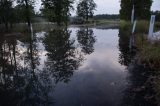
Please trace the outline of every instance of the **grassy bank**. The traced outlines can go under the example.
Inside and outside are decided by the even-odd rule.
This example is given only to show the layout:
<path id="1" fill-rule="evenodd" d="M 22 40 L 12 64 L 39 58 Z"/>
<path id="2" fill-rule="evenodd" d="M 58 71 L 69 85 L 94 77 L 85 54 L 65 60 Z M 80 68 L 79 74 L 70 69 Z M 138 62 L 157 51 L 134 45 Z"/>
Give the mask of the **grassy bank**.
<path id="1" fill-rule="evenodd" d="M 55 27 L 55 24 L 54 23 L 46 22 L 41 22 L 37 23 L 32 23 L 32 24 L 34 31 L 35 32 L 42 31 L 46 31 L 50 29 Z M 12 28 L 8 28 L 10 29 L 7 31 L 12 32 L 23 32 L 27 31 L 28 27 L 28 25 L 24 23 L 20 23 L 16 24 L 13 24 Z M 3 32 L 5 31 L 5 27 L 1 25 L 0 26 L 0 31 Z"/>
<path id="2" fill-rule="evenodd" d="M 112 20 L 104 19 L 102 20 L 91 20 L 87 23 L 79 24 L 70 24 L 70 26 L 77 27 L 87 27 L 85 26 L 90 27 L 91 27 L 103 29 L 116 28 L 120 27 L 119 26 L 119 22 L 121 21 L 117 20 Z"/>
<path id="3" fill-rule="evenodd" d="M 160 101 L 160 41 L 152 41 L 152 42 L 147 40 L 147 38 L 149 27 L 149 21 L 145 21 L 141 20 L 142 21 L 138 21 L 137 24 L 135 31 L 135 45 L 137 49 L 137 53 L 135 57 L 136 62 L 143 65 L 146 67 L 151 67 L 149 68 L 153 69 L 152 75 L 150 75 L 147 82 L 152 83 L 153 88 L 155 92 L 155 94 L 154 96 L 157 100 L 158 101 Z M 131 34 L 132 26 L 130 22 L 125 21 L 121 21 L 120 24 L 120 31 L 121 29 L 124 34 L 123 36 L 130 36 Z M 154 31 L 158 31 L 158 28 L 160 31 L 160 22 L 156 22 Z M 158 102 L 159 104 L 160 106 L 160 103 Z"/>

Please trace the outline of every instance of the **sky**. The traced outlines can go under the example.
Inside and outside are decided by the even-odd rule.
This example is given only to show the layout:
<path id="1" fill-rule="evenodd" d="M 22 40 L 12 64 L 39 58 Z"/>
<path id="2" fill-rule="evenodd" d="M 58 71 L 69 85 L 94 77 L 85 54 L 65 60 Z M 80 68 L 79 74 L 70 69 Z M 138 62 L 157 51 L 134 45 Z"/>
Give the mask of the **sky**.
<path id="1" fill-rule="evenodd" d="M 93 0 L 96 2 L 97 6 L 97 8 L 95 12 L 95 16 L 97 14 L 119 14 L 120 6 L 120 0 Z M 155 10 L 153 11 L 158 10 L 160 11 L 160 0 L 153 0 L 153 2 L 151 10 Z M 41 6 L 41 2 L 40 1 L 42 0 L 36 0 L 36 11 L 38 11 Z M 77 1 L 79 0 L 76 0 L 76 4 L 75 2 L 74 7 L 76 7 Z M 75 12 L 72 12 L 72 15 L 75 15 Z"/>

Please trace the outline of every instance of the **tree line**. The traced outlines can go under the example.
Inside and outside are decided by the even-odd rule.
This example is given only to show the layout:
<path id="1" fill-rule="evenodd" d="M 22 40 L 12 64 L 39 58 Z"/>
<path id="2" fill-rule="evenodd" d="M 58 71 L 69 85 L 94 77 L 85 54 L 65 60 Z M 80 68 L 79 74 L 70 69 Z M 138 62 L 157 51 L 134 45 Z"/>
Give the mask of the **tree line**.
<path id="1" fill-rule="evenodd" d="M 27 22 L 29 26 L 31 22 L 30 23 L 31 18 L 34 14 L 34 0 L 0 0 L 0 24 L 4 24 L 5 28 L 8 29 L 10 25 L 11 28 L 13 24 L 16 23 L 23 22 Z M 15 4 L 17 5 L 14 5 Z"/>
<path id="2" fill-rule="evenodd" d="M 115 19 L 113 20 L 119 19 L 119 15 L 117 14 L 98 14 L 100 15 L 95 15 L 93 18 L 97 20 L 100 19 Z"/>
<path id="3" fill-rule="evenodd" d="M 73 5 L 75 1 L 76 0 L 42 0 L 42 6 L 43 6 L 41 10 L 42 11 L 42 15 L 47 17 L 49 21 L 54 22 L 55 22 L 59 25 L 63 24 L 67 25 L 67 23 L 71 15 L 70 11 L 71 13 L 74 9 L 75 10 L 73 6 Z M 88 19 L 93 17 L 94 11 L 96 8 L 96 2 L 95 4 L 94 0 L 79 0 L 78 4 L 76 8 L 76 12 L 77 16 L 83 18 L 83 20 L 88 21 Z"/>
<path id="4" fill-rule="evenodd" d="M 94 0 L 79 0 L 77 6 L 75 10 L 73 5 L 75 2 L 75 0 L 41 0 L 42 2 L 42 6 L 40 10 L 41 14 L 41 16 L 43 16 L 48 19 L 48 21 L 57 23 L 59 25 L 67 25 L 72 11 L 76 10 L 76 15 L 81 18 L 86 22 L 91 18 L 94 16 L 94 10 L 95 12 L 97 6 Z M 31 22 L 31 20 L 35 14 L 34 8 L 36 4 L 35 5 L 36 0 L 0 0 L 0 24 L 5 26 L 6 30 L 7 29 L 13 25 L 14 23 L 18 23 L 22 22 L 24 23 L 28 23 L 28 26 L 30 26 Z M 120 19 L 129 20 L 130 20 L 133 6 L 135 7 L 135 17 L 138 19 L 149 19 L 151 14 L 151 13 L 150 9 L 153 1 L 151 0 L 121 0 L 121 7 L 120 14 Z M 113 17 L 117 18 L 119 17 L 118 15 L 116 16 L 112 15 L 110 16 L 104 15 L 98 16 L 97 14 L 96 18 L 99 17 L 97 18 L 107 17 L 105 18 Z"/>
<path id="5" fill-rule="evenodd" d="M 33 0 L 0 0 L 0 24 L 3 24 L 5 27 L 7 29 L 13 25 L 14 23 L 27 22 L 28 24 L 29 27 L 31 23 L 31 20 L 35 14 L 34 8 L 36 4 L 34 3 L 37 1 Z M 41 0 L 42 2 L 42 8 L 40 9 L 41 15 L 47 18 L 48 20 L 48 21 L 57 23 L 59 25 L 63 24 L 67 25 L 67 23 L 71 14 L 70 12 L 74 10 L 73 3 L 74 5 L 75 0 Z M 95 4 L 94 0 L 80 0 L 77 6 L 77 15 L 87 21 L 88 21 L 88 18 L 93 17 L 94 11 L 96 7 L 96 2 Z"/>

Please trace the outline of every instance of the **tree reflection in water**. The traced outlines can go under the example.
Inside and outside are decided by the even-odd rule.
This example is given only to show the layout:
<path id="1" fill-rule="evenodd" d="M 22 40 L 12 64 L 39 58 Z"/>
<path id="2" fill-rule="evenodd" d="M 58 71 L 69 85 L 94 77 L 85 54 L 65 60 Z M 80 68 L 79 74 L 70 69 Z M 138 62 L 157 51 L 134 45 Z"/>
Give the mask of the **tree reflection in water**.
<path id="1" fill-rule="evenodd" d="M 35 33 L 32 37 L 30 33 L 25 34 L 21 37 L 17 38 L 17 36 L 1 36 L 0 43 L 0 101 L 1 99 L 0 105 L 5 106 L 13 106 L 18 105 L 31 106 L 29 105 L 38 106 L 42 106 L 52 104 L 55 102 L 51 93 L 55 87 L 58 82 L 62 82 L 66 83 L 70 81 L 70 79 L 73 75 L 74 71 L 78 69 L 84 59 L 84 54 L 91 54 L 94 50 L 95 37 L 93 35 L 93 31 L 90 29 L 80 29 L 77 34 L 78 41 L 82 47 L 81 51 L 75 44 L 75 40 L 71 38 L 71 31 L 67 28 L 59 28 L 51 31 L 45 34 L 44 38 L 42 38 L 41 42 Z M 39 52 L 45 52 L 48 53 L 43 57 L 47 58 L 43 60 Z M 40 41 L 45 49 L 41 51 L 38 48 Z"/>
<path id="2" fill-rule="evenodd" d="M 48 58 L 48 62 L 47 60 L 45 70 L 49 70 L 51 72 L 52 76 L 56 82 L 61 81 L 67 82 L 69 81 L 71 76 L 73 75 L 73 71 L 77 69 L 80 65 L 80 64 L 83 60 L 83 56 L 81 54 L 76 48 L 74 44 L 75 40 L 71 39 L 70 38 L 71 31 L 66 28 L 62 28 L 64 29 L 55 29 L 47 34 L 45 37 L 44 41 L 45 47 L 48 53 L 47 52 Z"/>
<path id="3" fill-rule="evenodd" d="M 85 28 L 79 28 L 81 29 L 77 31 L 77 39 L 79 43 L 82 48 L 82 52 L 86 54 L 90 54 L 94 52 L 94 45 L 96 41 L 96 38 L 95 38 L 93 30 L 87 27 L 83 27 Z"/>
<path id="4" fill-rule="evenodd" d="M 36 105 L 34 106 L 44 105 L 50 103 L 48 102 L 47 93 L 48 87 L 46 81 L 44 84 L 44 79 L 40 81 L 40 74 L 37 74 L 36 70 L 39 70 L 35 67 L 38 65 L 38 57 L 36 47 L 35 43 L 34 45 L 32 40 L 29 35 L 28 41 L 24 44 L 23 48 L 19 48 L 19 42 L 16 37 L 11 35 L 10 37 L 5 38 L 0 41 L 0 55 L 1 53 L 0 60 L 0 70 L 0 98 L 1 100 L 0 105 L 5 106 L 27 105 Z"/>
<path id="5" fill-rule="evenodd" d="M 129 27 L 126 29 L 120 27 L 119 32 L 119 49 L 120 53 L 119 58 L 119 62 L 120 64 L 125 66 L 129 66 L 129 65 L 134 57 L 135 55 L 135 51 L 134 50 L 130 50 L 129 46 L 130 38 L 130 30 L 128 29 Z"/>

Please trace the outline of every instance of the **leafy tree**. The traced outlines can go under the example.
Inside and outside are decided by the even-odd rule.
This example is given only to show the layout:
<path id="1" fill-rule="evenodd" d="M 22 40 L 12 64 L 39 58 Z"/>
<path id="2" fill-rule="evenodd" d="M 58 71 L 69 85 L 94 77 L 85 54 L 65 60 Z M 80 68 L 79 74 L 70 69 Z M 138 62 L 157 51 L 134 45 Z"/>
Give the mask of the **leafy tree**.
<path id="1" fill-rule="evenodd" d="M 131 0 L 121 0 L 121 4 L 120 17 L 122 19 L 129 20 L 131 18 L 131 14 L 132 8 Z"/>
<path id="2" fill-rule="evenodd" d="M 81 17 L 87 21 L 89 21 L 87 20 L 91 17 L 93 17 L 94 11 L 96 8 L 96 2 L 95 4 L 94 0 L 82 0 L 78 3 L 77 8 L 77 16 Z"/>
<path id="3" fill-rule="evenodd" d="M 27 14 L 26 15 L 27 12 L 25 5 L 26 4 L 19 4 L 15 6 L 14 9 L 14 14 L 16 22 L 27 22 L 27 20 L 26 16 Z M 34 16 L 35 12 L 34 11 L 34 7 L 31 5 L 29 5 L 29 9 L 30 17 L 32 18 Z"/>
<path id="4" fill-rule="evenodd" d="M 74 3 L 74 0 L 42 0 L 42 2 L 43 8 L 41 10 L 43 15 L 47 17 L 49 21 L 54 22 L 55 22 L 59 25 L 63 23 L 67 24 L 67 22 L 69 18 L 69 17 L 71 14 L 70 15 L 70 10 L 74 9 L 73 8 L 72 4 Z"/>
<path id="5" fill-rule="evenodd" d="M 12 18 L 11 18 L 13 14 L 13 5 L 12 7 L 13 1 L 11 0 L 0 0 L 0 22 L 4 24 L 5 24 L 5 28 L 8 29 L 8 24 L 12 22 Z"/>
<path id="6" fill-rule="evenodd" d="M 32 11 L 30 10 L 33 10 L 33 5 L 34 7 L 35 0 L 17 0 L 18 5 L 26 7 L 25 8 L 25 14 L 24 12 L 26 19 L 26 20 L 28 24 L 29 27 L 31 24 L 31 15 Z"/>
<path id="7" fill-rule="evenodd" d="M 120 17 L 121 19 L 130 20 L 131 18 L 131 13 L 133 5 L 134 5 L 135 9 L 135 17 L 138 19 L 148 19 L 150 18 L 151 10 L 150 12 L 151 6 L 153 1 L 151 0 L 121 0 L 121 4 Z"/>

